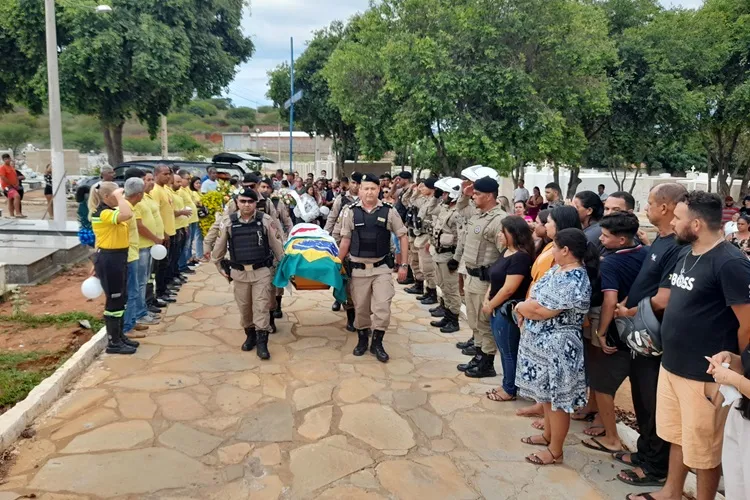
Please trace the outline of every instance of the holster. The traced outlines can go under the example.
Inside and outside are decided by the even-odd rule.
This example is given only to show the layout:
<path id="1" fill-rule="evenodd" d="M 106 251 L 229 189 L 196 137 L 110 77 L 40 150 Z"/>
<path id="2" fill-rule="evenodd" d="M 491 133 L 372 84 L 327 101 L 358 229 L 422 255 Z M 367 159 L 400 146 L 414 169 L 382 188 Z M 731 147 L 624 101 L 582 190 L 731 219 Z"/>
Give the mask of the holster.
<path id="1" fill-rule="evenodd" d="M 222 269 L 227 276 L 228 281 L 230 284 L 233 280 L 231 277 L 231 271 L 232 267 L 230 261 L 225 259 L 224 259 L 220 261 L 220 265 Z"/>

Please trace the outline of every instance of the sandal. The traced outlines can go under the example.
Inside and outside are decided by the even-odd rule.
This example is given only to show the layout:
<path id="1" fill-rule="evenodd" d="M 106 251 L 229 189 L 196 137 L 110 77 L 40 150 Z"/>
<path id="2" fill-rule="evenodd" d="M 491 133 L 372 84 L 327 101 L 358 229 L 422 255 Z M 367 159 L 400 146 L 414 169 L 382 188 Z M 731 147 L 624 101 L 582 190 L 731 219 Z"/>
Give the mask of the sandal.
<path id="1" fill-rule="evenodd" d="M 643 471 L 644 477 L 639 476 L 634 470 L 627 469 L 620 472 L 616 477 L 620 481 L 632 486 L 640 487 L 653 486 L 663 486 L 667 478 L 660 478 L 648 474 Z M 621 477 L 623 474 L 625 478 Z"/>
<path id="2" fill-rule="evenodd" d="M 551 451 L 548 446 L 546 449 L 550 454 L 553 460 L 549 462 L 544 461 L 538 454 L 534 453 L 526 457 L 526 461 L 532 464 L 542 466 L 558 464 L 562 463 L 563 459 L 563 453 L 556 457 Z"/>
<path id="3" fill-rule="evenodd" d="M 627 495 L 626 494 L 625 500 L 634 500 L 634 496 L 638 496 L 644 499 L 645 500 L 655 500 L 651 493 L 631 493 Z"/>
<path id="4" fill-rule="evenodd" d="M 605 436 L 606 432 L 603 425 L 593 425 L 586 428 L 583 432 L 584 434 L 591 437 L 598 437 Z M 599 429 L 595 431 L 594 429 Z"/>
<path id="5" fill-rule="evenodd" d="M 598 413 L 597 411 L 587 412 L 582 412 L 578 411 L 573 413 L 571 419 L 575 421 L 581 421 L 592 422 Z"/>
<path id="6" fill-rule="evenodd" d="M 530 425 L 535 429 L 543 431 L 545 428 L 545 424 L 544 419 L 537 419 Z"/>
<path id="7" fill-rule="evenodd" d="M 605 452 L 611 454 L 615 453 L 622 450 L 616 450 L 610 449 L 605 446 L 599 441 L 595 437 L 588 440 L 582 440 L 581 442 L 584 447 L 597 451 Z"/>
<path id="8" fill-rule="evenodd" d="M 550 442 L 542 435 L 535 436 L 530 436 L 520 439 L 523 444 L 539 446 L 549 446 Z M 537 440 L 536 442 L 533 440 Z M 538 440 L 541 439 L 541 441 Z"/>
<path id="9" fill-rule="evenodd" d="M 516 400 L 516 396 L 512 396 L 508 394 L 504 391 L 500 392 L 494 389 L 487 394 L 487 398 L 492 401 L 499 402 L 508 402 Z"/>
<path id="10" fill-rule="evenodd" d="M 625 451 L 620 451 L 613 454 L 612 457 L 615 460 L 620 463 L 630 467 L 636 467 L 640 465 L 634 460 L 633 461 L 634 453 Z M 630 461 L 624 460 L 627 455 L 630 459 Z"/>

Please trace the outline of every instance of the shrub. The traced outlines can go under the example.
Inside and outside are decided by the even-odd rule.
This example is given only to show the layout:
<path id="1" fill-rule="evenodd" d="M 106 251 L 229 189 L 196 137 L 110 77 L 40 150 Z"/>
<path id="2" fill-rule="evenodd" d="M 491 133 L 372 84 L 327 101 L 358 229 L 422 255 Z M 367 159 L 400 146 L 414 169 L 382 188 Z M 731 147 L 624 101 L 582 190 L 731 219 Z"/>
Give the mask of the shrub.
<path id="1" fill-rule="evenodd" d="M 145 155 L 158 155 L 161 151 L 161 145 L 159 141 L 147 138 L 135 137 L 123 138 L 123 150 L 134 154 Z"/>
<path id="2" fill-rule="evenodd" d="M 199 152 L 204 149 L 200 142 L 191 136 L 186 134 L 174 134 L 169 136 L 169 144 L 170 150 L 187 153 L 194 152 Z"/>
<path id="3" fill-rule="evenodd" d="M 100 152 L 104 147 L 104 140 L 102 134 L 103 133 L 90 131 L 78 131 L 64 134 L 64 141 L 65 147 L 77 149 L 83 153 L 88 153 L 89 151 Z"/>
<path id="4" fill-rule="evenodd" d="M 210 131 L 213 127 L 201 120 L 194 119 L 181 125 L 181 127 L 184 131 L 192 133 L 204 133 Z"/>
<path id="5" fill-rule="evenodd" d="M 194 101 L 186 106 L 186 111 L 194 115 L 202 117 L 211 116 L 215 116 L 218 112 L 217 108 L 212 104 L 208 102 L 202 101 Z"/>
<path id="6" fill-rule="evenodd" d="M 231 105 L 231 99 L 227 98 L 212 98 L 205 101 L 215 106 L 219 110 L 226 110 L 230 109 Z"/>
<path id="7" fill-rule="evenodd" d="M 255 121 L 256 113 L 254 109 L 246 107 L 239 107 L 237 108 L 233 108 L 227 111 L 226 118 L 231 122 L 236 124 L 252 126 Z"/>
<path id="8" fill-rule="evenodd" d="M 185 123 L 195 119 L 194 115 L 187 113 L 182 112 L 178 113 L 168 114 L 168 125 L 181 125 Z"/>
<path id="9" fill-rule="evenodd" d="M 260 106 L 256 109 L 259 114 L 263 114 L 274 113 L 275 111 L 274 107 L 272 106 Z"/>

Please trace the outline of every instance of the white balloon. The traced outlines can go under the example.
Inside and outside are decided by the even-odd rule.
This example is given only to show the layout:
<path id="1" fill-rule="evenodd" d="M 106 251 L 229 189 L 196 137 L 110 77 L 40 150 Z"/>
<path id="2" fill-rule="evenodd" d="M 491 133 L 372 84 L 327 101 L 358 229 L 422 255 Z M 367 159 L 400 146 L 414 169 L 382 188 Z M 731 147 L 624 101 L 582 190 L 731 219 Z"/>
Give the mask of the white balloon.
<path id="1" fill-rule="evenodd" d="M 330 210 L 328 207 L 322 206 L 320 208 L 320 214 L 324 217 L 328 217 Z"/>
<path id="2" fill-rule="evenodd" d="M 150 253 L 152 258 L 155 260 L 163 260 L 167 255 L 167 248 L 162 245 L 158 244 L 151 247 Z"/>
<path id="3" fill-rule="evenodd" d="M 97 277 L 93 276 L 88 278 L 82 283 L 81 288 L 82 294 L 88 299 L 95 299 L 102 295 L 103 291 L 100 280 Z"/>

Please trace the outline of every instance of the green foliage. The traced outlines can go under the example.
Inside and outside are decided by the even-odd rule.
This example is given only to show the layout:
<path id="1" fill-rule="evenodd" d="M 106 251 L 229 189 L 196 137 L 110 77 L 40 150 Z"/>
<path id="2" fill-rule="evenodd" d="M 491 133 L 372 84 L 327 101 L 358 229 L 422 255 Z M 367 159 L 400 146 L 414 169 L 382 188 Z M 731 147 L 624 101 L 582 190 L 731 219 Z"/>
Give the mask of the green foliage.
<path id="1" fill-rule="evenodd" d="M 168 126 L 177 125 L 182 125 L 186 123 L 195 119 L 195 116 L 189 113 L 182 112 L 178 113 L 173 113 L 168 115 Z"/>
<path id="2" fill-rule="evenodd" d="M 54 372 L 56 368 L 63 360 L 58 361 L 54 366 L 46 366 L 42 369 L 24 368 L 22 364 L 38 360 L 47 354 L 43 352 L 33 352 L 25 353 L 3 352 L 0 356 L 0 408 L 7 408 L 26 398 L 29 392 L 43 380 Z"/>
<path id="3" fill-rule="evenodd" d="M 64 145 L 66 148 L 77 149 L 88 154 L 89 151 L 100 152 L 104 146 L 104 139 L 101 132 L 96 132 L 83 130 L 76 132 L 64 132 Z"/>
<path id="4" fill-rule="evenodd" d="M 205 101 L 193 101 L 184 108 L 189 113 L 200 117 L 215 116 L 218 112 L 217 107 L 210 103 Z"/>
<path id="5" fill-rule="evenodd" d="M 169 136 L 169 146 L 171 151 L 178 151 L 184 153 L 199 153 L 204 151 L 205 149 L 201 143 L 191 136 L 186 134 L 174 134 Z"/>
<path id="6" fill-rule="evenodd" d="M 158 155 L 161 151 L 161 145 L 160 141 L 154 140 L 147 138 L 132 137 L 123 139 L 123 147 L 124 151 L 140 155 Z"/>
<path id="7" fill-rule="evenodd" d="M 257 109 L 257 113 L 260 114 L 266 114 L 275 112 L 275 108 L 272 106 L 259 106 Z"/>
<path id="8" fill-rule="evenodd" d="M 202 133 L 209 132 L 213 127 L 205 122 L 201 120 L 192 120 L 183 124 L 182 123 L 182 128 L 185 132 L 196 133 Z"/>
<path id="9" fill-rule="evenodd" d="M 15 155 L 24 145 L 33 140 L 34 136 L 34 130 L 28 125 L 21 123 L 0 123 L 0 147 L 13 150 Z"/>
<path id="10" fill-rule="evenodd" d="M 232 100 L 229 98 L 212 98 L 205 101 L 215 106 L 219 110 L 229 110 L 232 106 Z"/>
<path id="11" fill-rule="evenodd" d="M 75 311 L 65 313 L 57 314 L 34 315 L 23 311 L 22 305 L 16 313 L 14 306 L 14 313 L 10 316 L 0 315 L 0 321 L 5 322 L 9 321 L 22 324 L 27 327 L 36 328 L 43 326 L 57 325 L 60 326 L 67 326 L 74 325 L 81 321 L 88 321 L 95 332 L 105 325 L 102 320 L 87 313 Z"/>
<path id="12" fill-rule="evenodd" d="M 254 109 L 247 107 L 237 107 L 231 109 L 227 111 L 226 115 L 226 119 L 232 123 L 251 126 L 254 124 L 256 116 L 256 112 Z"/>

